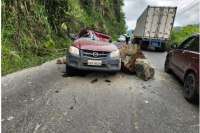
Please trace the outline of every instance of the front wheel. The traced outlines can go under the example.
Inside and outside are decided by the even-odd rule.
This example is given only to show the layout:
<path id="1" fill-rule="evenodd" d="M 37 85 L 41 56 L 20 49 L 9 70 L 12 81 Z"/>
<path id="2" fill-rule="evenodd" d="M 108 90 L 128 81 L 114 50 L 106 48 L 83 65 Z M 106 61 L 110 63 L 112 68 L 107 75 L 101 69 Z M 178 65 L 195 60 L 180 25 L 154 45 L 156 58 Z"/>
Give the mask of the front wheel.
<path id="1" fill-rule="evenodd" d="M 71 67 L 68 65 L 66 65 L 66 72 L 69 76 L 73 76 L 77 74 L 77 70 L 75 68 Z"/>
<path id="2" fill-rule="evenodd" d="M 196 102 L 194 101 L 198 100 L 197 89 L 198 89 L 197 87 L 197 83 L 196 79 L 195 74 L 191 72 L 192 73 L 187 74 L 184 80 L 184 93 L 183 91 L 185 99 L 191 102 Z"/>

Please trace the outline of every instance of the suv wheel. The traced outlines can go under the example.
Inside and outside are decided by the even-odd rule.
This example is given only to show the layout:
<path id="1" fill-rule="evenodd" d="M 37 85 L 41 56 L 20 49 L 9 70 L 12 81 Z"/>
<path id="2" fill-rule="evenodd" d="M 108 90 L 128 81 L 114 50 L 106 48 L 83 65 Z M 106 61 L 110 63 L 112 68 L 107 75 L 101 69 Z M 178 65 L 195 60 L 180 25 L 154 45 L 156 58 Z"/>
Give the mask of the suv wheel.
<path id="1" fill-rule="evenodd" d="M 191 102 L 195 102 L 196 99 L 198 99 L 197 90 L 197 85 L 196 78 L 194 74 L 195 73 L 190 72 L 192 73 L 187 74 L 184 80 L 184 96 L 187 100 Z"/>

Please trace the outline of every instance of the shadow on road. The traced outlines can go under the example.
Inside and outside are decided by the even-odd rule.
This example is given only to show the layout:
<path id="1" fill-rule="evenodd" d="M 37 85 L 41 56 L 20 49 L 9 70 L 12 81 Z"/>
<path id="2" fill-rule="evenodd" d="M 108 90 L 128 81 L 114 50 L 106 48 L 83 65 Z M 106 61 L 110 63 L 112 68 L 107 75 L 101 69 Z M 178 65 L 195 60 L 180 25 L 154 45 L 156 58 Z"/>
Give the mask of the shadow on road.
<path id="1" fill-rule="evenodd" d="M 169 74 L 172 79 L 178 82 L 175 82 L 181 86 L 181 91 L 183 94 L 183 89 L 184 85 L 183 87 L 183 82 L 179 79 L 177 75 L 176 75 L 172 72 Z M 197 100 L 192 103 L 190 104 L 192 104 L 196 107 L 199 108 L 199 99 Z M 187 101 L 186 98 L 185 100 Z M 190 103 L 189 100 L 188 102 Z"/>
<path id="2" fill-rule="evenodd" d="M 86 77 L 88 75 L 96 75 L 96 76 L 100 75 L 104 77 L 107 77 L 112 76 L 116 74 L 116 72 L 108 72 L 94 71 L 82 71 L 78 70 L 78 72 L 74 75 L 70 75 L 65 72 L 64 71 L 62 76 L 65 77 Z"/>

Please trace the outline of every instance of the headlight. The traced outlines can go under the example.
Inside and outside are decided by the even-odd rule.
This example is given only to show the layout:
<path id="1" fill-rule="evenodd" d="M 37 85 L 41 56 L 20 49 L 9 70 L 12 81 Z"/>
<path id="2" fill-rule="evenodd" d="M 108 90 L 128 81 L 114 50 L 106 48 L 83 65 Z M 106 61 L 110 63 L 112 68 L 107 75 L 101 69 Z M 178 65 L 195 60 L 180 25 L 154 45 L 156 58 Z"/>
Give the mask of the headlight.
<path id="1" fill-rule="evenodd" d="M 110 56 L 112 58 L 120 58 L 120 54 L 119 50 L 117 50 L 112 52 L 111 51 Z"/>
<path id="2" fill-rule="evenodd" d="M 69 51 L 70 54 L 77 56 L 79 56 L 79 49 L 73 46 L 70 46 Z"/>

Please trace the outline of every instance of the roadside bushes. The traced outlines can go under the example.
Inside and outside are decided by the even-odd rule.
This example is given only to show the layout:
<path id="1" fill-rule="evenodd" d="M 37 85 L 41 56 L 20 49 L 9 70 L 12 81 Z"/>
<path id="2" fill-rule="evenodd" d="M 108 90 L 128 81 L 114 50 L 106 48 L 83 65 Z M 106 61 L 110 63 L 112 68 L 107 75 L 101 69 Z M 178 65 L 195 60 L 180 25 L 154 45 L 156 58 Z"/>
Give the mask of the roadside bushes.
<path id="1" fill-rule="evenodd" d="M 51 28 L 48 22 L 44 7 L 34 0 L 14 1 L 7 0 L 3 0 L 2 3 L 2 73 L 3 75 L 23 68 L 36 65 L 41 63 L 48 59 L 51 54 L 48 50 L 56 47 L 56 43 L 53 39 Z"/>
<path id="2" fill-rule="evenodd" d="M 188 26 L 180 27 L 174 27 L 171 34 L 169 45 L 174 44 L 174 43 L 178 45 L 187 38 L 192 35 L 196 33 L 199 33 L 200 32 L 199 29 L 199 25 L 186 25 Z"/>

